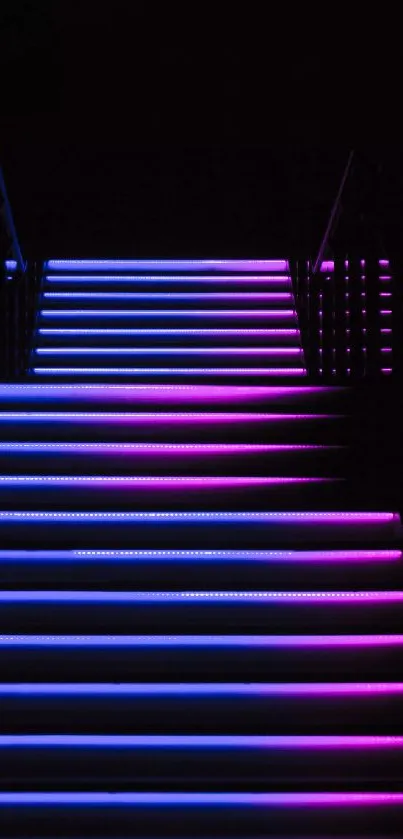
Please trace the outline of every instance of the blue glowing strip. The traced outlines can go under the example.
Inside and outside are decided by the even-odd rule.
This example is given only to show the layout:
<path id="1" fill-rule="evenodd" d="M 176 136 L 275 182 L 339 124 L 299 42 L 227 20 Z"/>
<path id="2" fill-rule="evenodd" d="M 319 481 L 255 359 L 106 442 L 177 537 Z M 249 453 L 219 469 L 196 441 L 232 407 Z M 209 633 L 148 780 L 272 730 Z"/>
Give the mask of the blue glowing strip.
<path id="1" fill-rule="evenodd" d="M 280 736 L 238 735 L 133 735 L 62 735 L 58 734 L 44 735 L 0 735 L 0 749 L 18 748 L 87 748 L 148 749 L 270 749 L 305 750 L 328 749 L 376 749 L 403 748 L 403 736 L 306 735 Z"/>
<path id="2" fill-rule="evenodd" d="M 403 804 L 403 793 L 395 792 L 274 792 L 268 793 L 238 792 L 58 792 L 0 792 L 0 807 L 52 807 L 83 806 L 112 808 L 121 807 L 150 807 L 153 811 L 157 807 L 173 808 L 178 807 L 240 808 L 283 808 L 287 810 L 291 807 L 302 808 L 345 808 L 358 807 L 362 808 L 386 806 L 394 807 Z"/>
<path id="3" fill-rule="evenodd" d="M 140 301 L 145 300 L 155 301 L 158 300 L 176 301 L 181 300 L 186 301 L 233 300 L 245 302 L 249 300 L 257 301 L 262 300 L 276 302 L 286 301 L 291 303 L 293 299 L 293 294 L 289 292 L 202 292 L 195 293 L 187 292 L 153 292 L 147 293 L 137 292 L 72 292 L 44 292 L 42 296 L 46 299 L 87 299 Z"/>
<path id="4" fill-rule="evenodd" d="M 38 348 L 34 351 L 38 354 L 56 355 L 79 354 L 128 355 L 132 354 L 139 355 L 260 355 L 302 355 L 302 350 L 298 347 L 157 347 L 100 347 L 85 346 L 81 347 L 52 347 Z"/>
<path id="5" fill-rule="evenodd" d="M 159 375 L 226 375 L 236 376 L 240 375 L 275 376 L 289 376 L 296 375 L 305 376 L 307 372 L 305 368 L 299 367 L 269 368 L 226 368 L 222 367 L 204 368 L 181 368 L 177 367 L 149 368 L 125 367 L 126 368 L 104 367 L 67 367 L 63 368 L 53 367 L 36 367 L 31 371 L 35 374 L 58 375 L 84 375 L 88 374 L 93 375 L 127 375 L 127 374 L 148 376 Z"/>
<path id="6" fill-rule="evenodd" d="M 13 271 L 15 271 L 17 268 L 17 262 L 14 260 L 6 260 L 5 263 L 6 270 Z"/>
<path id="7" fill-rule="evenodd" d="M 22 451 L 27 452 L 40 451 L 44 453 L 50 452 L 54 453 L 67 452 L 71 453 L 84 451 L 90 453 L 115 451 L 125 453 L 154 451 L 164 453 L 174 451 L 180 451 L 198 454 L 255 453 L 272 452 L 319 451 L 339 450 L 346 447 L 340 445 L 294 444 L 253 444 L 179 443 L 100 443 L 44 442 L 0 442 L 0 452 L 7 452 Z"/>
<path id="8" fill-rule="evenodd" d="M 117 274 L 109 275 L 102 274 L 96 275 L 88 275 L 84 274 L 70 275 L 65 274 L 58 276 L 50 274 L 45 275 L 46 281 L 52 283 L 107 283 L 173 283 L 178 283 L 183 282 L 197 284 L 211 284 L 236 283 L 245 284 L 258 282 L 263 284 L 267 282 L 273 283 L 276 285 L 282 285 L 289 286 L 291 282 L 290 274 L 260 274 L 255 275 L 249 274 L 243 277 L 239 275 L 227 275 L 223 276 L 211 275 L 195 275 L 173 274 L 155 275 L 151 274 L 145 275 L 121 275 Z"/>
<path id="9" fill-rule="evenodd" d="M 232 512 L 198 512 L 98 512 L 76 511 L 72 512 L 62 511 L 8 511 L 0 511 L 0 521 L 39 521 L 124 522 L 144 521 L 149 523 L 196 522 L 213 522 L 217 523 L 252 522 L 260 523 L 271 522 L 277 523 L 340 524 L 346 523 L 357 525 L 396 523 L 400 525 L 400 516 L 396 513 L 384 513 L 319 512 L 264 512 L 260 511 L 242 512 L 238 511 Z"/>
<path id="10" fill-rule="evenodd" d="M 126 271 L 130 270 L 149 271 L 200 271 L 211 270 L 228 272 L 232 271 L 245 272 L 268 272 L 273 271 L 288 272 L 288 260 L 233 260 L 229 259 L 219 260 L 162 260 L 100 259 L 96 260 L 84 259 L 53 259 L 45 262 L 45 269 L 52 271 L 78 270 L 93 271 L 99 270 L 110 271 L 121 270 Z"/>
<path id="11" fill-rule="evenodd" d="M 149 329 L 99 328 L 83 329 L 39 328 L 38 333 L 45 335 L 143 335 L 163 335 L 185 335 L 210 336 L 232 336 L 239 335 L 260 336 L 283 335 L 295 336 L 299 335 L 299 330 L 295 328 L 241 329 L 161 329 Z"/>
<path id="12" fill-rule="evenodd" d="M 267 603 L 316 603 L 320 602 L 333 603 L 391 603 L 403 601 L 403 591 L 253 591 L 112 591 L 46 590 L 42 591 L 24 590 L 0 590 L 0 603 L 126 603 L 189 603 L 201 605 L 205 603 L 242 603 L 246 602 Z"/>
<path id="13" fill-rule="evenodd" d="M 64 310 L 60 309 L 53 309 L 49 310 L 43 309 L 40 313 L 42 317 L 127 317 L 167 317 L 171 316 L 178 317 L 186 317 L 193 316 L 210 317 L 212 316 L 222 318 L 237 316 L 246 318 L 253 317 L 285 318 L 292 319 L 296 319 L 296 313 L 294 309 L 198 309 L 181 309 L 177 310 L 173 309 L 153 309 L 149 310 L 143 309 L 122 310 L 90 309 L 81 310 L 77 309 Z"/>
<path id="14" fill-rule="evenodd" d="M 339 562 L 400 561 L 402 557 L 402 550 L 379 550 L 375 549 L 353 550 L 243 550 L 106 550 L 101 549 L 68 551 L 64 550 L 8 550 L 0 550 L 0 562 L 72 562 L 81 563 L 109 561 L 130 563 L 137 562 L 183 562 L 193 564 L 197 562 L 274 562 Z"/>
<path id="15" fill-rule="evenodd" d="M 288 649 L 325 648 L 398 647 L 403 647 L 403 635 L 212 635 L 146 636 L 124 635 L 0 635 L 0 648 L 26 647 L 33 648 L 60 648 L 65 647 L 90 648 L 94 647 L 133 648 L 248 648 L 283 648 Z"/>

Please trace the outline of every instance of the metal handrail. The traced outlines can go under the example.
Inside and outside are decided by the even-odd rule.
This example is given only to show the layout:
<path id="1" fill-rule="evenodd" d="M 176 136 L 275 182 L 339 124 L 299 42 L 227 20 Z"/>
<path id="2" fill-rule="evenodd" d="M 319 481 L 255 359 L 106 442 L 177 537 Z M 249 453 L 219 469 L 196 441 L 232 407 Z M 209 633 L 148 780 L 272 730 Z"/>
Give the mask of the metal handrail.
<path id="1" fill-rule="evenodd" d="M 25 273 L 26 269 L 26 264 L 23 258 L 17 235 L 12 212 L 8 196 L 4 176 L 0 166 L 0 217 L 2 217 L 9 237 L 11 241 L 12 254 L 16 262 L 17 270 L 22 273 Z"/>
<path id="2" fill-rule="evenodd" d="M 321 243 L 319 249 L 317 257 L 313 266 L 313 275 L 316 275 L 320 269 L 323 259 L 324 254 L 326 249 L 329 237 L 331 235 L 337 214 L 345 185 L 351 166 L 354 155 L 354 150 L 351 149 L 342 178 L 331 212 L 327 226 Z"/>

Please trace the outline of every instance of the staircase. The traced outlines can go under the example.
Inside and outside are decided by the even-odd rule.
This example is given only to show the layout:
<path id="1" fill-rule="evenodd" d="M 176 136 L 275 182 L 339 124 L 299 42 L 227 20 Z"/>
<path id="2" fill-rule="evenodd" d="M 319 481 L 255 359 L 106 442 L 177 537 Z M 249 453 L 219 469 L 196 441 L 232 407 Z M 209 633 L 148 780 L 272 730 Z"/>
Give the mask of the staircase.
<path id="1" fill-rule="evenodd" d="M 290 277 L 286 261 L 49 261 L 44 272 L 31 370 L 25 384 L 0 385 L 0 632 L 0 824 L 6 837 L 205 837 L 399 837 L 403 818 L 403 653 L 400 518 L 389 510 L 362 505 L 351 466 L 356 437 L 351 389 L 315 386 L 307 380 Z"/>

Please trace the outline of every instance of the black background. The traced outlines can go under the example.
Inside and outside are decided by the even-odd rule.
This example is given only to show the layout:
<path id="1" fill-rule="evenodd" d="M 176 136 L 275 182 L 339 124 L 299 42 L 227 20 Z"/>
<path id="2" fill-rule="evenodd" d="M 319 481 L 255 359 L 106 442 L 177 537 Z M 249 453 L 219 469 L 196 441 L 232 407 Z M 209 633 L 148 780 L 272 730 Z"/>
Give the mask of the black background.
<path id="1" fill-rule="evenodd" d="M 375 228 L 381 250 L 398 247 L 403 226 L 403 167 L 397 132 L 399 69 L 389 31 L 385 31 L 378 15 L 373 43 L 368 36 L 369 11 L 357 27 L 332 7 L 308 21 L 304 9 L 276 6 L 194 3 L 183 6 L 148 2 L 80 3 L 3 0 L 0 15 L 1 134 L 0 155 L 23 248 L 28 256 L 279 256 L 316 252 L 351 146 L 356 149 L 355 166 L 347 191 L 338 232 L 340 245 L 371 238 Z"/>

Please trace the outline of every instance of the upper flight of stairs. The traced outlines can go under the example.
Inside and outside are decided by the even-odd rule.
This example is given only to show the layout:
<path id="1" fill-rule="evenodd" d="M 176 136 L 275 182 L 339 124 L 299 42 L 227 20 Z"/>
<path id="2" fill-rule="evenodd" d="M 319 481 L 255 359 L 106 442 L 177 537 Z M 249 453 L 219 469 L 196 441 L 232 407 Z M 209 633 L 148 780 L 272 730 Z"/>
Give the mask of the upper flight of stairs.
<path id="1" fill-rule="evenodd" d="M 402 535 L 399 515 L 385 506 L 371 506 L 370 470 L 354 416 L 354 394 L 350 388 L 316 387 L 306 377 L 287 263 L 102 262 L 49 264 L 44 277 L 31 371 L 26 382 L 0 387 L 0 835 L 8 837 L 204 837 L 399 837 L 403 816 L 403 636 Z"/>

